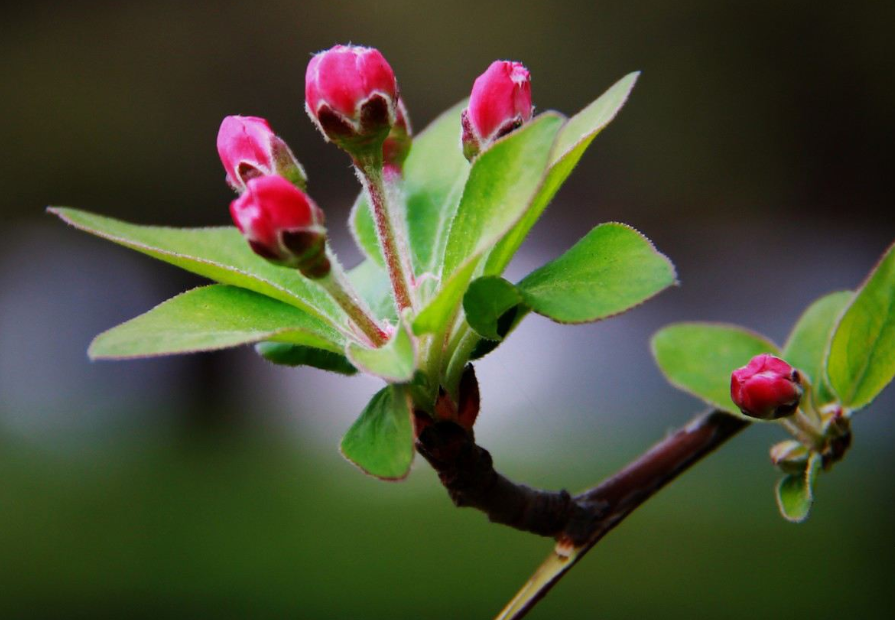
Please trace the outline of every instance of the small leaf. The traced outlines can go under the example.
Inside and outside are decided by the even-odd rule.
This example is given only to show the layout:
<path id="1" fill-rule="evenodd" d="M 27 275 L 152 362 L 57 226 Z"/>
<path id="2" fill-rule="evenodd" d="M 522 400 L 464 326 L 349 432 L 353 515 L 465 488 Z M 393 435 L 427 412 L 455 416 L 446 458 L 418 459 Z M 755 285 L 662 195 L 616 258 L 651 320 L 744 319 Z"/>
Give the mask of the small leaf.
<path id="1" fill-rule="evenodd" d="M 463 298 L 463 306 L 467 321 L 474 331 L 484 338 L 494 341 L 500 341 L 504 337 L 499 332 L 499 322 L 501 317 L 521 303 L 522 299 L 518 291 L 514 285 L 500 277 L 490 276 L 473 280 Z"/>
<path id="2" fill-rule="evenodd" d="M 274 265 L 254 254 L 235 227 L 223 227 L 188 229 L 154 226 L 141 226 L 86 212 L 67 208 L 50 208 L 49 212 L 53 213 L 72 226 L 194 273 L 225 284 L 241 287 L 287 303 L 328 321 L 346 334 L 350 334 L 347 316 L 322 287 L 302 276 L 296 270 Z"/>
<path id="3" fill-rule="evenodd" d="M 523 214 L 535 196 L 545 172 L 553 142 L 562 122 L 562 116 L 546 112 L 529 124 L 501 139 L 476 159 L 451 228 L 447 244 L 441 277 L 442 287 L 434 299 L 420 312 L 414 323 L 414 331 L 419 334 L 435 332 L 442 328 L 455 311 L 482 256 L 506 234 Z"/>
<path id="4" fill-rule="evenodd" d="M 372 260 L 366 260 L 348 272 L 348 278 L 361 298 L 377 318 L 387 320 L 393 324 L 397 322 L 397 312 L 389 279 L 387 273 Z"/>
<path id="5" fill-rule="evenodd" d="M 624 77 L 593 102 L 569 120 L 559 133 L 552 153 L 548 174 L 537 195 L 521 218 L 489 254 L 484 271 L 485 275 L 501 275 L 518 249 L 553 197 L 571 173 L 592 141 L 615 117 L 625 103 L 639 76 L 639 71 Z"/>
<path id="6" fill-rule="evenodd" d="M 854 296 L 852 291 L 841 291 L 829 294 L 813 302 L 799 319 L 783 349 L 782 356 L 788 363 L 807 375 L 811 381 L 817 407 L 836 400 L 827 384 L 825 369 L 825 361 L 833 331 L 845 308 Z"/>
<path id="7" fill-rule="evenodd" d="M 349 343 L 347 350 L 347 358 L 359 369 L 370 374 L 378 376 L 391 383 L 406 383 L 412 379 L 416 370 L 416 349 L 413 339 L 404 323 L 400 322 L 390 340 L 384 345 L 378 348 L 371 348 L 355 343 Z"/>
<path id="8" fill-rule="evenodd" d="M 340 447 L 343 456 L 370 475 L 386 480 L 401 480 L 408 474 L 413 457 L 413 433 L 408 395 L 404 387 L 392 385 L 384 388 L 376 394 L 343 438 Z"/>
<path id="9" fill-rule="evenodd" d="M 895 244 L 887 251 L 858 292 L 839 322 L 831 342 L 827 364 L 827 371 L 831 385 L 840 398 L 844 406 L 856 410 L 868 405 L 886 386 L 895 377 Z"/>
<path id="10" fill-rule="evenodd" d="M 330 351 L 306 346 L 272 342 L 260 342 L 255 347 L 256 351 L 265 359 L 275 364 L 287 366 L 308 366 L 349 376 L 356 374 L 357 370 L 347 359 L 344 355 Z"/>
<path id="11" fill-rule="evenodd" d="M 808 462 L 805 471 L 800 474 L 791 474 L 784 477 L 779 481 L 775 489 L 778 507 L 782 516 L 788 521 L 796 523 L 804 522 L 809 515 L 814 500 L 813 488 L 822 460 L 819 454 L 814 453 Z"/>
<path id="12" fill-rule="evenodd" d="M 462 101 L 439 116 L 423 131 L 414 137 L 412 149 L 404 165 L 403 190 L 407 206 L 408 243 L 411 249 L 416 274 L 437 273 L 440 267 L 438 262 L 443 255 L 450 224 L 459 203 L 471 167 L 463 156 L 459 143 L 461 111 L 466 107 L 466 101 Z M 381 267 L 384 263 L 376 234 L 374 221 L 366 197 L 362 192 L 352 209 L 351 226 L 359 246 Z"/>
<path id="13" fill-rule="evenodd" d="M 501 315 L 497 322 L 497 330 L 500 340 L 480 339 L 470 354 L 469 361 L 473 361 L 481 358 L 495 350 L 519 324 L 522 320 L 531 310 L 522 303 L 511 308 Z"/>
<path id="14" fill-rule="evenodd" d="M 304 345 L 341 353 L 341 339 L 339 334 L 323 321 L 289 305 L 248 290 L 224 285 L 210 285 L 183 293 L 145 313 L 96 337 L 90 347 L 89 354 L 92 359 L 123 359 L 196 352 L 220 349 L 267 340 Z"/>
<path id="15" fill-rule="evenodd" d="M 563 255 L 533 272 L 519 283 L 518 288 L 525 303 L 536 312 L 560 323 L 579 323 L 599 320 L 621 313 L 638 305 L 675 283 L 675 269 L 667 257 L 657 251 L 650 241 L 635 230 L 623 224 L 610 223 L 597 226 Z"/>
<path id="16" fill-rule="evenodd" d="M 741 416 L 730 397 L 730 377 L 733 370 L 747 364 L 752 357 L 761 353 L 778 354 L 778 349 L 773 343 L 761 336 L 738 326 L 708 323 L 679 323 L 665 327 L 654 335 L 651 345 L 657 364 L 671 384 L 705 401 L 714 407 Z"/>

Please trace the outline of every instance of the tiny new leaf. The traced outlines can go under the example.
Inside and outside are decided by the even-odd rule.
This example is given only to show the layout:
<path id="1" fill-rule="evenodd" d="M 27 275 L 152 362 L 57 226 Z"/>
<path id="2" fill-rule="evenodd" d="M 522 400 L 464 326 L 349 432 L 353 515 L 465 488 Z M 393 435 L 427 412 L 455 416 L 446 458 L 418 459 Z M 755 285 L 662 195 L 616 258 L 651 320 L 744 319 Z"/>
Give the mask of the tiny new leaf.
<path id="1" fill-rule="evenodd" d="M 759 335 L 734 325 L 707 323 L 679 323 L 665 327 L 654 335 L 651 345 L 658 366 L 671 384 L 705 401 L 714 407 L 738 415 L 742 415 L 730 398 L 731 371 L 745 365 L 756 355 L 763 353 L 779 354 L 777 347 L 770 341 Z"/>
<path id="2" fill-rule="evenodd" d="M 778 483 L 775 490 L 778 507 L 782 516 L 787 520 L 794 523 L 801 523 L 807 519 L 814 500 L 813 487 L 822 462 L 822 457 L 815 452 L 809 460 L 803 473 L 784 476 Z"/>
<path id="3" fill-rule="evenodd" d="M 343 456 L 370 475 L 386 480 L 400 480 L 407 476 L 413 457 L 413 434 L 410 407 L 406 387 L 391 385 L 385 387 L 375 395 L 343 438 L 340 447 Z"/>
<path id="4" fill-rule="evenodd" d="M 628 310 L 644 302 L 674 283 L 676 279 L 674 267 L 667 257 L 657 251 L 649 240 L 631 227 L 617 223 L 608 223 L 596 227 L 563 255 L 531 273 L 518 284 L 518 289 L 526 305 L 537 313 L 561 323 L 580 323 L 600 320 Z"/>
<path id="5" fill-rule="evenodd" d="M 484 338 L 494 341 L 502 341 L 504 334 L 500 333 L 500 320 L 504 315 L 522 302 L 522 298 L 515 286 L 502 278 L 495 276 L 487 276 L 473 280 L 463 298 L 463 306 L 467 322 L 474 331 Z"/>
<path id="6" fill-rule="evenodd" d="M 817 300 L 808 307 L 797 322 L 782 351 L 782 357 L 791 365 L 806 374 L 810 378 L 816 401 L 815 405 L 821 406 L 835 400 L 827 384 L 825 362 L 833 330 L 840 316 L 855 294 L 850 291 L 841 291 L 829 294 Z"/>
<path id="7" fill-rule="evenodd" d="M 347 348 L 347 357 L 353 365 L 367 373 L 378 376 L 391 383 L 407 383 L 412 379 L 417 368 L 416 351 L 414 341 L 408 329 L 403 322 L 399 322 L 397 327 L 389 342 L 378 348 L 372 348 L 355 343 L 350 343 Z"/>
<path id="8" fill-rule="evenodd" d="M 323 321 L 295 307 L 245 289 L 223 285 L 210 285 L 183 293 L 163 303 L 150 311 L 97 336 L 89 348 L 89 356 L 94 359 L 124 359 L 215 350 L 267 340 L 294 344 L 341 352 L 339 334 Z"/>
<path id="9" fill-rule="evenodd" d="M 827 362 L 827 372 L 832 387 L 839 396 L 845 407 L 856 410 L 869 404 L 895 376 L 895 244 L 887 251 L 858 292 L 839 322 L 832 339 Z"/>

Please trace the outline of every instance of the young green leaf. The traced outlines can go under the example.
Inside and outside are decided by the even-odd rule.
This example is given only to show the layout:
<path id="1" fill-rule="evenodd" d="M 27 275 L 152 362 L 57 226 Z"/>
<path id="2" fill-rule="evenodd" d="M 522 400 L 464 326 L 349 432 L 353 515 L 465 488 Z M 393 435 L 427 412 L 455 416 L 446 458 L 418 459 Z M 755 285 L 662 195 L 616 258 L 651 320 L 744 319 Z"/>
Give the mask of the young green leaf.
<path id="1" fill-rule="evenodd" d="M 827 372 L 832 387 L 840 397 L 844 406 L 856 410 L 869 404 L 895 376 L 895 244 L 888 250 L 858 292 L 839 322 L 832 338 L 827 363 Z"/>
<path id="2" fill-rule="evenodd" d="M 270 342 L 260 342 L 255 347 L 256 351 L 265 359 L 275 364 L 294 367 L 299 366 L 308 366 L 349 376 L 356 374 L 357 370 L 347 359 L 344 355 L 330 351 L 312 347 L 284 343 Z"/>
<path id="3" fill-rule="evenodd" d="M 747 364 L 752 357 L 761 353 L 778 354 L 778 349 L 773 343 L 761 336 L 738 326 L 708 323 L 679 323 L 665 327 L 654 335 L 651 346 L 658 365 L 671 384 L 705 401 L 716 408 L 738 415 L 739 411 L 730 398 L 731 371 Z"/>
<path id="4" fill-rule="evenodd" d="M 189 291 L 173 298 L 146 313 L 97 336 L 91 345 L 88 353 L 92 359 L 125 359 L 215 350 L 267 340 L 304 345 L 337 352 L 344 346 L 341 335 L 324 322 L 295 307 L 248 290 L 224 285 L 211 285 Z"/>
<path id="5" fill-rule="evenodd" d="M 372 260 L 367 259 L 348 272 L 348 278 L 358 294 L 377 318 L 387 320 L 393 324 L 397 322 L 397 310 L 392 296 L 393 294 L 390 282 L 387 273 Z"/>
<path id="6" fill-rule="evenodd" d="M 414 322 L 414 331 L 419 334 L 434 332 L 441 329 L 456 309 L 482 256 L 514 226 L 535 196 L 545 173 L 553 141 L 562 123 L 562 117 L 546 112 L 527 125 L 503 138 L 476 159 L 451 228 L 446 248 L 441 278 L 442 288 L 433 300 L 423 309 Z"/>
<path id="7" fill-rule="evenodd" d="M 416 349 L 413 339 L 403 322 L 399 322 L 394 334 L 386 344 L 378 348 L 371 348 L 355 343 L 350 343 L 347 348 L 347 358 L 359 369 L 370 374 L 378 376 L 391 383 L 407 383 L 412 379 L 417 368 Z"/>
<path id="8" fill-rule="evenodd" d="M 625 103 L 639 76 L 639 72 L 634 72 L 621 79 L 596 100 L 570 119 L 559 133 L 552 153 L 548 174 L 541 188 L 523 216 L 489 254 L 484 271 L 485 275 L 501 275 L 518 249 L 553 197 L 571 173 L 594 138 L 614 119 Z"/>
<path id="9" fill-rule="evenodd" d="M 813 489 L 822 460 L 819 454 L 814 453 L 808 462 L 803 474 L 791 474 L 784 477 L 779 481 L 775 489 L 778 507 L 782 516 L 790 522 L 799 523 L 803 522 L 807 519 L 814 500 Z"/>
<path id="10" fill-rule="evenodd" d="M 623 224 L 611 223 L 597 226 L 563 255 L 531 273 L 518 284 L 518 289 L 525 303 L 537 313 L 561 323 L 579 323 L 600 320 L 620 313 L 639 305 L 674 283 L 676 279 L 674 267 L 667 257 L 657 251 L 650 241 L 635 230 Z"/>
<path id="11" fill-rule="evenodd" d="M 460 126 L 460 114 L 466 106 L 466 101 L 462 101 L 442 114 L 414 139 L 410 154 L 404 165 L 403 191 L 407 206 L 408 243 L 411 250 L 416 273 L 438 273 L 438 261 L 442 257 L 450 223 L 457 208 L 471 167 L 463 156 L 459 144 Z M 352 209 L 351 226 L 358 244 L 379 266 L 384 266 L 373 219 L 365 194 L 361 193 Z"/>
<path id="12" fill-rule="evenodd" d="M 296 270 L 274 265 L 255 255 L 235 227 L 220 227 L 189 229 L 137 225 L 82 211 L 65 208 L 51 208 L 50 211 L 72 226 L 215 281 L 247 289 L 284 302 L 330 322 L 338 329 L 349 335 L 348 319 L 342 310 L 320 286 L 299 274 Z"/>
<path id="13" fill-rule="evenodd" d="M 340 447 L 343 456 L 370 475 L 386 480 L 399 480 L 405 478 L 409 471 L 413 456 L 413 436 L 410 405 L 406 389 L 402 386 L 391 385 L 384 388 L 376 394 L 343 438 Z"/>
<path id="14" fill-rule="evenodd" d="M 504 337 L 499 332 L 499 323 L 502 316 L 522 303 L 522 297 L 514 285 L 500 277 L 490 276 L 473 280 L 463 298 L 463 304 L 466 320 L 474 331 L 484 338 L 494 341 L 500 341 Z"/>
<path id="15" fill-rule="evenodd" d="M 833 401 L 835 397 L 828 387 L 824 365 L 832 334 L 839 318 L 855 294 L 850 291 L 842 291 L 829 294 L 813 302 L 799 319 L 782 351 L 782 357 L 791 365 L 806 374 L 811 380 L 817 405 L 823 405 Z"/>

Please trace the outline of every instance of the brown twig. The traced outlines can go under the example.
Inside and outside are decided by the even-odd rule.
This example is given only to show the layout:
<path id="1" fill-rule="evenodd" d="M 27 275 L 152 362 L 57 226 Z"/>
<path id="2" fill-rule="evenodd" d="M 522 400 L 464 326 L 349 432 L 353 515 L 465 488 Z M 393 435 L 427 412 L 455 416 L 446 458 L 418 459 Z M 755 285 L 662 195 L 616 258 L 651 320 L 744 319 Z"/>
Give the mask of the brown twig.
<path id="1" fill-rule="evenodd" d="M 518 595 L 510 618 L 522 618 L 586 552 L 640 505 L 688 468 L 750 424 L 721 411 L 713 411 L 699 417 L 654 445 L 649 451 L 597 486 L 573 497 L 566 491 L 542 491 L 512 482 L 494 470 L 490 454 L 475 443 L 472 434 L 458 424 L 448 421 L 433 423 L 422 429 L 417 440 L 417 450 L 432 465 L 455 505 L 478 508 L 492 521 L 537 534 L 557 538 L 557 552 L 566 555 L 570 560 L 522 599 Z"/>

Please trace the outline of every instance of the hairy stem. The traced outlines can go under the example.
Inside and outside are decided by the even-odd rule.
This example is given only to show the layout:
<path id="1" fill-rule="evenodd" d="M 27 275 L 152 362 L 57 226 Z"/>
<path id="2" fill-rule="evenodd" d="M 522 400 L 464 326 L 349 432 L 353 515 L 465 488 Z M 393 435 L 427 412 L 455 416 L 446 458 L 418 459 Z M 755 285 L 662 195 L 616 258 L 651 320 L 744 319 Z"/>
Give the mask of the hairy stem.
<path id="1" fill-rule="evenodd" d="M 402 248 L 403 244 L 399 243 L 399 231 L 396 227 L 395 219 L 397 214 L 389 208 L 389 199 L 383 175 L 381 157 L 377 160 L 360 160 L 355 163 L 362 183 L 367 191 L 370 201 L 380 243 L 399 312 L 412 307 L 411 280 L 412 275 L 409 265 L 410 261 L 406 247 Z"/>
<path id="2" fill-rule="evenodd" d="M 354 289 L 334 255 L 329 254 L 331 269 L 327 275 L 316 280 L 329 294 L 349 316 L 352 321 L 371 342 L 374 346 L 379 347 L 388 342 L 388 335 L 378 324 L 369 310 Z"/>

